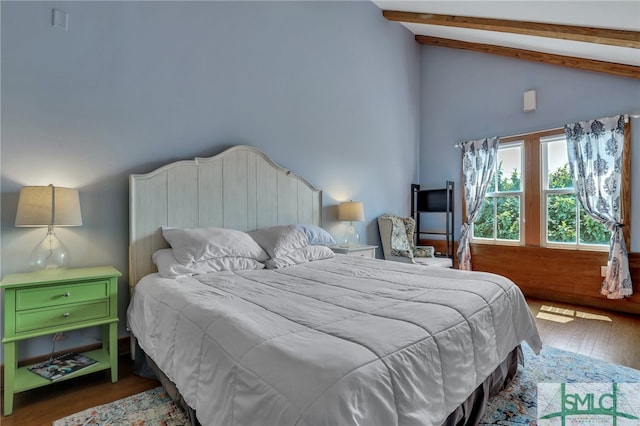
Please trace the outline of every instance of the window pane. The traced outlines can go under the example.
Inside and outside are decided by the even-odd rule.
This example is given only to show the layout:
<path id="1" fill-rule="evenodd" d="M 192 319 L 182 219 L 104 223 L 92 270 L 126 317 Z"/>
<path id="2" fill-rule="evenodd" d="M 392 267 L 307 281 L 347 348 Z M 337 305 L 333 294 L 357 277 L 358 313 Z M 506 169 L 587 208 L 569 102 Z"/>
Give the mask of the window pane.
<path id="1" fill-rule="evenodd" d="M 546 162 L 547 168 L 546 173 L 547 175 L 548 189 L 554 189 L 573 188 L 573 183 L 569 168 L 566 144 L 566 140 L 563 138 L 561 139 L 546 143 L 546 156 L 547 154 Z"/>
<path id="2" fill-rule="evenodd" d="M 494 172 L 488 186 L 487 193 L 493 193 L 496 191 L 496 187 L 495 183 L 498 172 L 495 168 L 494 171 Z M 499 163 L 498 166 L 499 168 Z"/>
<path id="3" fill-rule="evenodd" d="M 547 195 L 547 242 L 553 242 L 576 243 L 576 196 L 573 194 L 558 194 L 556 195 Z"/>
<path id="4" fill-rule="evenodd" d="M 497 239 L 519 241 L 520 239 L 520 196 L 510 196 L 508 197 L 499 197 L 497 200 L 497 216 L 496 220 L 497 226 Z"/>
<path id="5" fill-rule="evenodd" d="M 608 245 L 610 240 L 611 234 L 604 225 L 587 215 L 586 211 L 580 205 L 580 243 L 585 244 L 601 244 Z"/>
<path id="6" fill-rule="evenodd" d="M 487 196 L 484 201 L 478 216 L 473 226 L 473 238 L 487 238 L 494 239 L 494 226 L 493 205 L 494 197 Z"/>
<path id="7" fill-rule="evenodd" d="M 498 191 L 521 191 L 521 146 L 516 146 L 512 147 L 499 149 L 497 154 L 498 166 Z"/>

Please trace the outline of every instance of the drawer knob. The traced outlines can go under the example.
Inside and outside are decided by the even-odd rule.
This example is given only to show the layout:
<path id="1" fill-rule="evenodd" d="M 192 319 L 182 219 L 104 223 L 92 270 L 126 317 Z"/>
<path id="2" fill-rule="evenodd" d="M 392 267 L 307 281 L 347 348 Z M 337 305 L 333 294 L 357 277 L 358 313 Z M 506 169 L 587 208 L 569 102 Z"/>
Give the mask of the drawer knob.
<path id="1" fill-rule="evenodd" d="M 65 297 L 70 297 L 70 292 L 67 292 L 62 295 Z"/>
<path id="2" fill-rule="evenodd" d="M 71 313 L 67 312 L 63 314 L 63 317 L 67 318 L 68 316 L 69 318 L 70 314 Z"/>

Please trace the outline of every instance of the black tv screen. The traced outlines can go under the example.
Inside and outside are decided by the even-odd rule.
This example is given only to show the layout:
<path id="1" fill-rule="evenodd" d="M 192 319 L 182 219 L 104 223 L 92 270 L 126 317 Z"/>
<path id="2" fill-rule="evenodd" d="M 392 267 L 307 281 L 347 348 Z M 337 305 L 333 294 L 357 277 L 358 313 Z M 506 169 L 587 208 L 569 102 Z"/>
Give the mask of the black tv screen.
<path id="1" fill-rule="evenodd" d="M 422 190 L 417 192 L 417 211 L 430 212 L 447 212 L 447 189 L 436 189 L 434 190 Z"/>

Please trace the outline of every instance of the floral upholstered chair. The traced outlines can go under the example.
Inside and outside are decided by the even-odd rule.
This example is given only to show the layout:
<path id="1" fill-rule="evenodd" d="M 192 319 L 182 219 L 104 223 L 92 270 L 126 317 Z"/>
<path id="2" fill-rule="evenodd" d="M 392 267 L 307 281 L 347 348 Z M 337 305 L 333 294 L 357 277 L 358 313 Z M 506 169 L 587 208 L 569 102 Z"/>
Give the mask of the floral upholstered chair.
<path id="1" fill-rule="evenodd" d="M 415 220 L 410 217 L 400 217 L 392 215 L 383 215 L 378 218 L 378 224 L 385 260 L 389 260 L 402 262 L 419 264 L 427 266 L 452 267 L 451 259 L 439 257 L 435 257 L 433 246 L 415 246 L 414 242 Z"/>

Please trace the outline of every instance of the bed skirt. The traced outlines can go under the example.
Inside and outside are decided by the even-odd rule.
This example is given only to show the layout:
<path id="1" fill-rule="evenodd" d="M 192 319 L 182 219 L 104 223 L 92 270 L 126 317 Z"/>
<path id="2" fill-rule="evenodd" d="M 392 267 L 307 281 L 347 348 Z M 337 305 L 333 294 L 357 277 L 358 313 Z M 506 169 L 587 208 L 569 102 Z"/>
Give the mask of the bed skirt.
<path id="1" fill-rule="evenodd" d="M 518 363 L 523 364 L 523 355 L 521 347 L 517 346 L 507 356 L 503 361 L 474 391 L 457 409 L 448 416 L 442 426 L 452 426 L 477 425 L 484 414 L 489 398 L 499 392 L 513 380 L 517 371 Z M 174 383 L 160 370 L 152 359 L 146 355 L 142 349 L 136 343 L 135 352 L 135 364 L 134 373 L 146 377 L 155 378 L 160 381 L 164 389 L 176 404 L 182 408 L 193 426 L 201 426 L 196 417 L 196 413 L 184 400 Z"/>
<path id="2" fill-rule="evenodd" d="M 485 412 L 488 400 L 509 384 L 510 384 L 517 372 L 517 367 L 519 363 L 524 365 L 524 357 L 520 345 L 519 345 L 511 351 L 503 361 L 474 391 L 455 411 L 451 413 L 443 424 L 444 426 L 478 425 Z"/>

